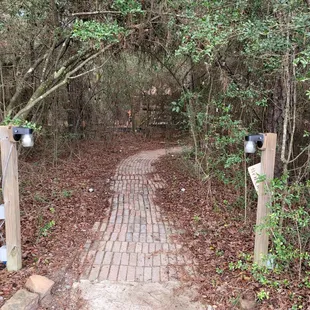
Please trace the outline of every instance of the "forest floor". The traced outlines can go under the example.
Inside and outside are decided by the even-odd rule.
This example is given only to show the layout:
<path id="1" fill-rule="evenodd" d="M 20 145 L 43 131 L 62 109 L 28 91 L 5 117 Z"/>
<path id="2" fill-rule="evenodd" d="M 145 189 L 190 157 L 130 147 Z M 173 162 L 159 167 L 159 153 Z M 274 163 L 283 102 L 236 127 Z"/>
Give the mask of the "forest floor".
<path id="1" fill-rule="evenodd" d="M 109 200 L 113 195 L 110 184 L 118 164 L 124 159 L 143 150 L 161 149 L 170 145 L 160 139 L 146 142 L 140 135 L 119 134 L 111 142 L 101 141 L 81 141 L 71 151 L 71 155 L 53 162 L 52 158 L 32 157 L 26 161 L 20 160 L 20 183 L 23 267 L 21 271 L 9 273 L 0 264 L 0 306 L 25 284 L 26 278 L 33 274 L 45 275 L 57 283 L 54 292 L 58 309 L 77 309 L 82 308 L 83 301 L 78 295 L 74 301 L 70 291 L 73 284 L 79 277 L 81 272 L 78 259 L 87 239 L 92 239 L 92 228 L 95 222 L 102 222 L 109 214 Z M 193 174 L 191 168 L 181 155 L 167 155 L 155 164 L 156 172 L 167 186 L 157 189 L 155 203 L 173 224 L 176 231 L 173 237 L 189 252 L 197 267 L 192 279 L 187 279 L 187 285 L 191 284 L 199 287 L 199 299 L 206 304 L 215 305 L 215 310 L 240 309 L 240 304 L 246 309 L 291 309 L 292 298 L 300 296 L 307 299 L 307 292 L 297 288 L 292 280 L 292 287 L 265 287 L 258 283 L 248 271 L 242 268 L 250 258 L 248 254 L 253 252 L 254 236 L 255 208 L 249 208 L 247 222 L 244 223 L 244 210 L 239 199 L 243 195 L 234 189 L 215 182 L 211 185 L 206 182 L 199 181 Z M 263 290 L 267 295 L 259 294 Z M 256 296 L 262 296 L 260 301 Z"/>
<path id="2" fill-rule="evenodd" d="M 44 147 L 36 146 L 40 151 L 29 155 L 26 160 L 20 158 L 19 165 L 20 197 L 22 241 L 22 261 L 23 267 L 21 271 L 8 273 L 4 264 L 0 264 L 0 306 L 19 289 L 24 286 L 27 278 L 33 274 L 44 275 L 55 281 L 58 285 L 55 290 L 64 305 L 68 304 L 67 292 L 79 271 L 76 259 L 85 243 L 91 234 L 91 229 L 94 223 L 102 220 L 110 210 L 108 200 L 111 196 L 110 185 L 111 179 L 119 162 L 123 159 L 141 150 L 157 149 L 165 147 L 163 140 L 147 141 L 140 135 L 133 135 L 129 133 L 116 133 L 110 141 L 92 141 L 82 140 L 70 145 L 71 149 L 59 154 L 57 161 Z M 66 146 L 59 145 L 59 151 Z M 91 187 L 94 191 L 90 192 Z"/>
<path id="3" fill-rule="evenodd" d="M 252 266 L 254 247 L 254 226 L 256 219 L 256 204 L 247 206 L 247 218 L 245 222 L 244 203 L 242 199 L 245 194 L 232 185 L 225 185 L 213 179 L 212 183 L 200 181 L 194 176 L 192 164 L 181 155 L 170 155 L 163 158 L 155 165 L 157 173 L 169 186 L 157 190 L 156 194 L 157 198 L 156 202 L 169 219 L 173 219 L 175 228 L 180 232 L 174 237 L 189 249 L 198 265 L 197 272 L 191 280 L 198 286 L 201 299 L 206 303 L 216 305 L 216 310 L 235 309 L 275 309 L 279 310 L 310 309 L 309 288 L 298 280 L 298 271 L 293 269 L 280 274 L 270 271 L 255 274 L 254 269 L 248 267 Z"/>

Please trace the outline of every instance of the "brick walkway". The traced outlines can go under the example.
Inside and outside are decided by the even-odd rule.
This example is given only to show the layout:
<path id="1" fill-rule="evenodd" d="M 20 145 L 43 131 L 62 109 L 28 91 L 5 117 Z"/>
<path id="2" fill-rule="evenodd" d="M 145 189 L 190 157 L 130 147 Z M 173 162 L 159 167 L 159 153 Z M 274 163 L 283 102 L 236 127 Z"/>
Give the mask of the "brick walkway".
<path id="1" fill-rule="evenodd" d="M 171 236 L 174 232 L 168 222 L 163 216 L 159 207 L 155 205 L 154 200 L 155 190 L 164 185 L 158 175 L 154 174 L 153 163 L 161 156 L 166 154 L 166 150 L 155 150 L 142 152 L 123 160 L 117 169 L 111 185 L 114 193 L 111 203 L 111 209 L 110 216 L 101 223 L 97 222 L 93 228 L 96 236 L 95 240 L 89 240 L 85 245 L 85 251 L 81 259 L 84 269 L 81 279 L 97 282 L 107 280 L 121 282 L 164 282 L 177 280 L 180 276 L 184 277 L 183 270 L 189 270 L 192 263 L 181 254 L 181 246 L 172 241 Z M 177 151 L 176 148 L 169 151 Z"/>

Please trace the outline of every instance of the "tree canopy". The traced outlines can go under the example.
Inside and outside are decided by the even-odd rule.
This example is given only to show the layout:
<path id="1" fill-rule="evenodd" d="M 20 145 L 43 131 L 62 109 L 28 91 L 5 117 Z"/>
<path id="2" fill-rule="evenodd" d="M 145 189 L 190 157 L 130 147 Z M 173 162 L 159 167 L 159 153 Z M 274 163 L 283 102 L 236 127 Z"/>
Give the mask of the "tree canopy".
<path id="1" fill-rule="evenodd" d="M 247 132 L 277 132 L 278 138 L 275 178 L 273 185 L 273 216 L 268 223 L 273 238 L 271 254 L 275 255 L 283 268 L 294 265 L 294 271 L 301 278 L 309 275 L 309 229 L 310 123 L 310 0 L 303 0 L 166 0 L 156 1 L 152 0 L 76 1 L 2 0 L 0 14 L 0 116 L 4 124 L 26 120 L 48 127 L 52 123 L 63 130 L 66 125 L 77 130 L 86 118 L 90 126 L 103 124 L 107 127 L 114 125 L 117 117 L 129 109 L 133 112 L 134 123 L 138 122 L 135 115 L 145 106 L 148 114 L 139 124 L 151 124 L 153 104 L 161 107 L 161 114 L 170 113 L 173 125 L 190 133 L 193 145 L 193 159 L 195 172 L 205 183 L 217 179 L 227 186 L 235 186 L 237 193 L 246 185 L 244 166 L 255 161 L 244 156 L 243 139 Z M 158 96 L 150 96 L 152 88 Z"/>

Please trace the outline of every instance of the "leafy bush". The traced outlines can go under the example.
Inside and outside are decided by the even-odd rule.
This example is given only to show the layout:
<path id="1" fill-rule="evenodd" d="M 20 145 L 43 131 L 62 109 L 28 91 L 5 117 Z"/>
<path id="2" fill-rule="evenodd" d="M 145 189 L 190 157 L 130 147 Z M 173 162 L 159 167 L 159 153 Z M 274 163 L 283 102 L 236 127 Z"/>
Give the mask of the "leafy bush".
<path id="1" fill-rule="evenodd" d="M 270 213 L 263 226 L 269 230 L 271 238 L 272 244 L 270 251 L 275 260 L 278 269 L 285 270 L 289 267 L 294 267 L 299 269 L 299 276 L 301 279 L 302 272 L 307 270 L 310 266 L 309 239 L 310 235 L 310 182 L 302 183 L 293 183 L 288 185 L 289 176 L 286 175 L 281 178 L 277 178 L 272 181 L 270 188 L 272 199 L 270 206 Z"/>
<path id="2" fill-rule="evenodd" d="M 76 38 L 80 40 L 85 42 L 89 41 L 93 41 L 95 43 L 95 47 L 100 47 L 99 43 L 104 41 L 110 43 L 115 43 L 119 41 L 119 35 L 124 33 L 124 29 L 118 25 L 116 21 L 109 23 L 102 23 L 95 21 L 89 21 L 77 20 L 74 24 L 72 34 L 72 38 Z"/>

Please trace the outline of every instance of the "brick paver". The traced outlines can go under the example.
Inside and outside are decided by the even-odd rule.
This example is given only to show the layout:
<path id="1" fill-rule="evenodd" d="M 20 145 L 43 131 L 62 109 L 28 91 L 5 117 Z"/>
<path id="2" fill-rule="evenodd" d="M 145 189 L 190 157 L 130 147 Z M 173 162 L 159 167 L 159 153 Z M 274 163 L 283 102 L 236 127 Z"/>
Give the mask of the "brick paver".
<path id="1" fill-rule="evenodd" d="M 81 278 L 96 281 L 108 280 L 112 281 L 163 282 L 177 279 L 182 270 L 190 270 L 193 262 L 186 258 L 180 245 L 175 243 L 170 237 L 175 232 L 167 220 L 163 216 L 159 206 L 154 204 L 155 190 L 164 186 L 163 182 L 158 175 L 154 173 L 153 163 L 161 156 L 165 154 L 164 150 L 142 152 L 123 160 L 117 169 L 111 185 L 114 193 L 111 203 L 111 210 L 109 218 L 100 223 L 94 223 L 93 230 L 96 234 L 96 240 L 88 240 L 85 245 L 81 261 L 84 266 Z"/>

